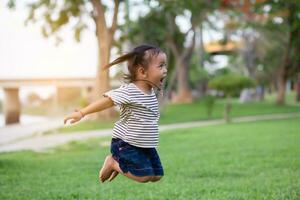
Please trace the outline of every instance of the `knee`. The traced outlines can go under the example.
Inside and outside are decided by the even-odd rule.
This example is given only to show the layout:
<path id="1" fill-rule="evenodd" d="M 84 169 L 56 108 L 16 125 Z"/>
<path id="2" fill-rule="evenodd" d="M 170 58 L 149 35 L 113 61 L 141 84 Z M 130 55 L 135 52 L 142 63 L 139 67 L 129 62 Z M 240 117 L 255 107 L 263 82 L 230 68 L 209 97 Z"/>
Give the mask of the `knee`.
<path id="1" fill-rule="evenodd" d="M 159 181 L 162 177 L 163 176 L 152 176 L 150 181 L 153 182 Z"/>

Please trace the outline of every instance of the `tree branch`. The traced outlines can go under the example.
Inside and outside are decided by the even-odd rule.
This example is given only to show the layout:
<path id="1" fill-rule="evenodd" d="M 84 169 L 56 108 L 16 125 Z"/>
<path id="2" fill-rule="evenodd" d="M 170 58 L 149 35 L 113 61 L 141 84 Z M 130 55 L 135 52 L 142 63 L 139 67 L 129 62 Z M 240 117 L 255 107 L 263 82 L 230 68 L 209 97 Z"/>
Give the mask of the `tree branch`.
<path id="1" fill-rule="evenodd" d="M 168 30 L 170 31 L 167 31 L 167 45 L 169 46 L 173 53 L 174 53 L 175 57 L 180 58 L 180 52 L 179 47 L 178 47 L 176 42 L 175 42 L 173 37 L 172 34 L 173 33 L 175 32 L 175 25 L 176 27 L 175 20 L 175 16 L 171 16 L 170 14 L 167 14 L 167 18 L 169 23 L 168 24 Z"/>
<path id="2" fill-rule="evenodd" d="M 95 13 L 96 11 L 95 20 L 97 28 L 100 32 L 103 31 L 105 31 L 107 28 L 104 11 L 103 5 L 101 1 L 102 0 L 91 0 Z"/>
<path id="3" fill-rule="evenodd" d="M 192 54 L 194 50 L 195 44 L 196 32 L 195 34 L 195 29 L 192 25 L 191 30 L 193 30 L 193 35 L 191 43 L 189 47 L 185 49 L 183 53 L 183 57 L 184 59 Z"/>
<path id="4" fill-rule="evenodd" d="M 168 46 L 169 46 L 171 50 L 175 56 L 175 57 L 179 58 L 180 57 L 180 53 L 173 39 L 171 38 L 173 37 L 167 37 L 167 41 L 166 41 Z"/>
<path id="5" fill-rule="evenodd" d="M 119 8 L 119 0 L 114 0 L 114 5 L 115 3 L 114 8 L 114 13 L 113 17 L 112 24 L 109 30 L 110 33 L 114 33 L 117 27 L 118 10 Z"/>

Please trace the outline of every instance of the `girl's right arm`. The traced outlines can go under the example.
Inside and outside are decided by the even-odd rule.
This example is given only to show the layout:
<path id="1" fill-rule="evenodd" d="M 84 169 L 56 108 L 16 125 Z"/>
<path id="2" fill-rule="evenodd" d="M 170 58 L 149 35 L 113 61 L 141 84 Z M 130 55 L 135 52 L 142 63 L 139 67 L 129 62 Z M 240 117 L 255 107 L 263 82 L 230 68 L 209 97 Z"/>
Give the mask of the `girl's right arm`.
<path id="1" fill-rule="evenodd" d="M 79 110 L 77 110 L 64 118 L 64 124 L 66 124 L 69 119 L 71 119 L 70 123 L 72 124 L 82 119 L 85 115 L 104 110 L 113 106 L 114 104 L 114 102 L 108 97 L 104 97 L 100 99 L 83 108 Z"/>

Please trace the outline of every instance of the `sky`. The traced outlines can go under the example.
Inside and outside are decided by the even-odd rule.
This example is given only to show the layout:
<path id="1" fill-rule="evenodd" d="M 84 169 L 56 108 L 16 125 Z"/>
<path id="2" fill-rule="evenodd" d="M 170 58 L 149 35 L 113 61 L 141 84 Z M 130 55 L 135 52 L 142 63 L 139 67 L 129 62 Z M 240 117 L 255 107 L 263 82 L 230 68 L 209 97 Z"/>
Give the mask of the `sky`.
<path id="1" fill-rule="evenodd" d="M 24 22 L 27 15 L 27 10 L 23 9 L 18 9 L 15 11 L 8 10 L 2 0 L 0 7 L 0 78 L 14 78 L 57 77 L 83 77 L 81 76 L 90 77 L 96 76 L 97 54 L 96 38 L 94 35 L 94 31 L 84 31 L 81 43 L 76 43 L 70 30 L 65 31 L 63 39 L 65 40 L 58 46 L 56 46 L 54 38 L 47 39 L 43 37 L 38 26 L 34 24 L 31 24 L 25 27 Z"/>

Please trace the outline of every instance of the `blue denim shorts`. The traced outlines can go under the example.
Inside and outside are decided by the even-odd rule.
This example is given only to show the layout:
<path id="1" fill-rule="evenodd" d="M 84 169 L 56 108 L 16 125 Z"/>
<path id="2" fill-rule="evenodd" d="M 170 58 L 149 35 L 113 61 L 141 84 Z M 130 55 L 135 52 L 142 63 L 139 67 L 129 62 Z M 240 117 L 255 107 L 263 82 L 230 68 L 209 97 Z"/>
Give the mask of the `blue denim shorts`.
<path id="1" fill-rule="evenodd" d="M 111 144 L 111 152 L 114 159 L 118 162 L 121 169 L 124 173 L 130 172 L 132 174 L 136 176 L 163 176 L 164 172 L 163 173 L 163 168 L 158 154 L 155 148 L 142 148 L 131 145 L 127 143 L 120 139 L 113 138 Z"/>

